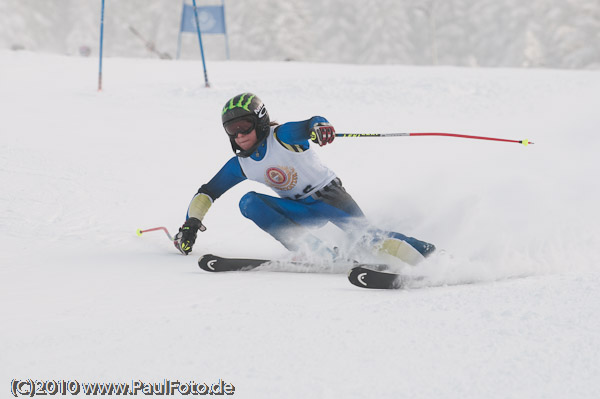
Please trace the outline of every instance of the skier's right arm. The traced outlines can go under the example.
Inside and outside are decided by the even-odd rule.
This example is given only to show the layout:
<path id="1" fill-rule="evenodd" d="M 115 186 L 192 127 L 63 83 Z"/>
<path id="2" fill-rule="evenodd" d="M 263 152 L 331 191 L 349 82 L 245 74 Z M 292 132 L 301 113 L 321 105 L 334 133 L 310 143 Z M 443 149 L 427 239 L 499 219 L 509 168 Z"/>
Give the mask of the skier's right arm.
<path id="1" fill-rule="evenodd" d="M 195 242 L 198 230 L 205 231 L 206 229 L 202 222 L 212 203 L 228 190 L 246 178 L 242 170 L 237 157 L 232 157 L 214 177 L 206 184 L 202 185 L 190 203 L 186 217 L 186 221 L 176 234 L 174 242 L 176 248 L 185 255 L 190 253 Z"/>

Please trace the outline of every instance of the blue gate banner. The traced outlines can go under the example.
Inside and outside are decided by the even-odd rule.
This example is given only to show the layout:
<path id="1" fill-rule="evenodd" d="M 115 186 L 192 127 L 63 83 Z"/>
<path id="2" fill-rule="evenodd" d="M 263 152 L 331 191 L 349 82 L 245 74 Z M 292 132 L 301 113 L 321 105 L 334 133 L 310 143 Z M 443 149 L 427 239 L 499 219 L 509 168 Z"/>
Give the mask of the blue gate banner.
<path id="1" fill-rule="evenodd" d="M 224 7 L 222 6 L 205 6 L 197 7 L 198 18 L 202 35 L 203 34 L 226 34 L 224 11 Z M 191 5 L 184 4 L 184 8 L 182 14 L 180 32 L 196 32 L 196 24 L 194 12 L 194 7 Z"/>

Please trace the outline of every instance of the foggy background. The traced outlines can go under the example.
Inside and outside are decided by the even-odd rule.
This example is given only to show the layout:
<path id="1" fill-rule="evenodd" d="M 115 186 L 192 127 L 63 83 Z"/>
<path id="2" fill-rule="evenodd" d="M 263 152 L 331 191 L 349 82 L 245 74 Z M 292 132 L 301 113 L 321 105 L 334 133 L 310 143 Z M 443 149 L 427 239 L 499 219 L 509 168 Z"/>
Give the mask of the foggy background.
<path id="1" fill-rule="evenodd" d="M 488 67 L 532 67 L 600 69 L 600 0 L 394 0 L 296 0 L 289 2 L 274 0 L 226 0 L 225 9 L 231 60 L 289 60 L 334 63 L 479 66 Z M 80 56 L 88 48 L 92 57 L 98 54 L 101 0 L 0 0 L 0 47 Z M 155 45 L 157 50 L 175 57 L 182 6 L 181 0 L 106 0 L 104 54 L 108 57 L 158 57 L 146 49 L 144 42 L 131 32 L 130 26 Z M 226 59 L 224 35 L 203 35 L 206 59 L 211 60 Z M 200 55 L 196 35 L 187 33 L 183 37 L 182 59 L 198 59 Z M 198 5 L 219 5 L 220 1 L 199 1 Z"/>

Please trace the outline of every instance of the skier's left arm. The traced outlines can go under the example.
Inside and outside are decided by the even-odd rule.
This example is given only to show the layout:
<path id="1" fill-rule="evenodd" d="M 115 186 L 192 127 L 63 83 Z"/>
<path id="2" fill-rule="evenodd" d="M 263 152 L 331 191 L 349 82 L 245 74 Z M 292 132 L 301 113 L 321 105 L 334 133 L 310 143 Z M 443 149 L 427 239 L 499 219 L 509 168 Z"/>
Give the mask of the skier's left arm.
<path id="1" fill-rule="evenodd" d="M 212 203 L 233 186 L 246 179 L 240 165 L 237 157 L 232 157 L 210 181 L 206 184 L 202 185 L 190 203 L 186 217 L 186 221 L 175 236 L 174 245 L 185 255 L 190 253 L 195 242 L 198 231 L 205 231 L 206 229 L 202 222 Z"/>
<path id="2" fill-rule="evenodd" d="M 309 146 L 309 140 L 322 146 L 331 143 L 335 138 L 335 129 L 327 119 L 321 116 L 315 116 L 307 120 L 296 122 L 288 122 L 278 127 L 276 131 L 276 136 L 279 141 L 291 145 L 300 145 L 305 151 Z"/>

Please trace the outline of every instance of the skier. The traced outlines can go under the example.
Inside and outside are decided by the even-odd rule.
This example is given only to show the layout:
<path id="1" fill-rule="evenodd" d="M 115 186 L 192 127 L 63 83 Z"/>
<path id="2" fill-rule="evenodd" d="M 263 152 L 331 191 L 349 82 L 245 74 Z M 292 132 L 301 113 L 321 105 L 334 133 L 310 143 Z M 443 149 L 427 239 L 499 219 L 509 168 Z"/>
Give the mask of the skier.
<path id="1" fill-rule="evenodd" d="M 307 120 L 280 124 L 270 121 L 269 115 L 262 101 L 253 93 L 244 93 L 229 99 L 222 110 L 222 123 L 235 154 L 209 182 L 201 186 L 189 205 L 186 220 L 175 237 L 174 244 L 183 255 L 191 253 L 198 231 L 206 231 L 202 221 L 213 202 L 229 189 L 246 179 L 260 182 L 270 187 L 278 194 L 279 198 L 250 191 L 241 198 L 239 205 L 242 214 L 276 239 L 289 250 L 334 259 L 338 254 L 310 232 L 309 228 L 320 227 L 330 221 L 353 237 L 361 237 L 370 247 L 397 257 L 410 264 L 416 264 L 435 250 L 434 245 L 397 233 L 380 230 L 371 226 L 359 206 L 346 191 L 337 175 L 321 163 L 311 146 L 309 140 L 321 146 L 332 143 L 335 137 L 335 129 L 324 117 L 315 116 Z"/>

